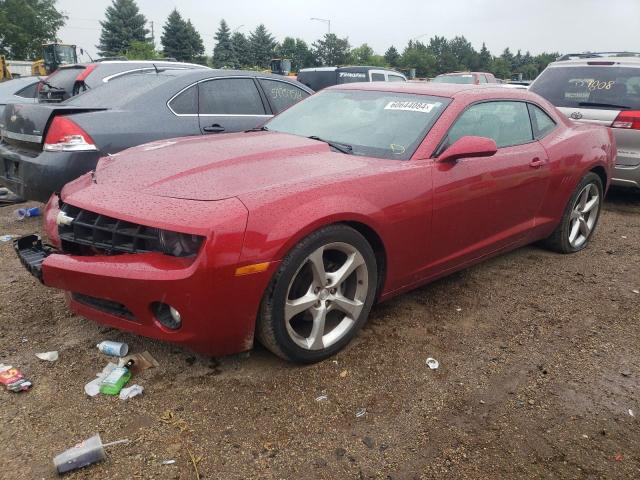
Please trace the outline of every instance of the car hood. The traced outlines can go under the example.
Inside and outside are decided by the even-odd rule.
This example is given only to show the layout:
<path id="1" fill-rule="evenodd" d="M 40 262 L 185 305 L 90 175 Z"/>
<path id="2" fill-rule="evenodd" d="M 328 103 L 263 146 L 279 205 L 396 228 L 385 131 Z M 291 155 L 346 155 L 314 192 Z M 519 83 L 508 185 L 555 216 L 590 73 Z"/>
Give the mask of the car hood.
<path id="1" fill-rule="evenodd" d="M 273 132 L 259 132 L 222 135 L 213 137 L 192 137 L 154 142 L 133 148 L 102 160 L 94 176 L 95 183 L 119 190 L 134 191 L 149 195 L 182 199 L 210 201 L 234 197 L 264 189 L 273 189 L 293 184 L 305 184 L 311 186 L 351 176 L 357 176 L 381 160 L 333 152 L 326 143 L 292 135 Z"/>

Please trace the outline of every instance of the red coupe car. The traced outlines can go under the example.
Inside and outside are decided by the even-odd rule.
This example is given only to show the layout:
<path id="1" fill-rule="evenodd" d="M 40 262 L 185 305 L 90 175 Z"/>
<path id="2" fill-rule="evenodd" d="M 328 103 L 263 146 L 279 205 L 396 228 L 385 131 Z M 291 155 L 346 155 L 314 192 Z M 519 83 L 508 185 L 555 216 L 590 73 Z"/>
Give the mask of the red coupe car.
<path id="1" fill-rule="evenodd" d="M 220 355 L 251 349 L 255 338 L 280 357 L 299 362 L 317 362 L 341 350 L 364 324 L 374 304 L 495 255 L 539 240 L 560 253 L 583 250 L 594 232 L 617 152 L 611 131 L 599 126 L 574 124 L 542 98 L 528 91 L 452 84 L 360 83 L 329 88 L 291 107 L 254 132 L 167 140 L 136 147 L 101 161 L 96 170 L 67 185 L 46 207 L 45 224 L 51 247 L 31 235 L 14 243 L 22 262 L 48 286 L 66 290 L 72 310 L 95 321 L 157 339 L 178 343 L 205 354 Z"/>

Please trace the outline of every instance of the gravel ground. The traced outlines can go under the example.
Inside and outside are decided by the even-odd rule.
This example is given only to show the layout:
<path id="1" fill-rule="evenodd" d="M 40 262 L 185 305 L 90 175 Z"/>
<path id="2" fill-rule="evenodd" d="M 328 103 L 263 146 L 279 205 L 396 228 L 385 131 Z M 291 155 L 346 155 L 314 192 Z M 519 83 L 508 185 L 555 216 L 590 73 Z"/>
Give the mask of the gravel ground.
<path id="1" fill-rule="evenodd" d="M 68 475 L 67 478 L 148 478 L 191 479 L 209 479 L 347 479 L 640 478 L 640 271 L 640 195 L 612 192 L 596 235 L 588 250 L 567 257 L 530 246 L 496 258 L 375 307 L 367 325 L 351 345 L 333 359 L 307 368 L 284 363 L 259 347 L 247 354 L 213 360 L 171 346 L 106 328 L 68 313 L 61 293 L 42 286 L 20 266 L 9 243 L 0 243 L 0 361 L 19 367 L 34 383 L 32 391 L 19 394 L 0 391 L 0 478 L 55 478 L 51 458 L 70 446 L 99 432 L 105 442 L 126 438 L 132 443 L 111 447 L 107 461 Z M 137 375 L 133 381 L 146 387 L 143 396 L 128 400 L 85 396 L 83 387 L 109 360 L 94 347 L 103 338 L 128 342 L 132 352 L 150 351 L 161 365 Z M 40 219 L 13 220 L 11 206 L 0 208 L 0 234 L 25 234 L 40 230 Z M 34 353 L 58 349 L 61 358 L 54 364 L 37 360 Z M 425 366 L 427 356 L 440 360 L 440 369 L 431 371 Z"/>

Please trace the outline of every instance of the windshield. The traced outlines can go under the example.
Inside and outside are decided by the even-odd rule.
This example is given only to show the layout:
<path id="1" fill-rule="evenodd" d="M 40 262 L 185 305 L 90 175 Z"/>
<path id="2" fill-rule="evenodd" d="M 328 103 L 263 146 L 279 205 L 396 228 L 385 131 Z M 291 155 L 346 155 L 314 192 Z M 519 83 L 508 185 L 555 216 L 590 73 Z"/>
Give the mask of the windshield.
<path id="1" fill-rule="evenodd" d="M 640 68 L 635 68 L 611 66 L 586 66 L 568 67 L 554 67 L 546 69 L 531 86 L 530 90 L 544 97 L 557 107 L 577 108 L 626 109 L 640 110 Z"/>
<path id="2" fill-rule="evenodd" d="M 329 142 L 350 146 L 353 154 L 389 159 L 405 160 L 411 157 L 420 143 L 451 100 L 449 98 L 388 92 L 349 90 L 328 90 L 316 94 L 286 110 L 266 124 L 269 130 L 307 137 L 316 137 Z"/>
<path id="3" fill-rule="evenodd" d="M 75 48 L 70 46 L 63 46 L 59 45 L 55 47 L 56 55 L 59 63 L 62 65 L 76 63 Z"/>
<path id="4" fill-rule="evenodd" d="M 435 77 L 432 81 L 436 83 L 445 83 L 466 84 L 473 84 L 474 80 L 473 75 L 469 74 L 465 74 L 463 75 L 443 75 Z"/>

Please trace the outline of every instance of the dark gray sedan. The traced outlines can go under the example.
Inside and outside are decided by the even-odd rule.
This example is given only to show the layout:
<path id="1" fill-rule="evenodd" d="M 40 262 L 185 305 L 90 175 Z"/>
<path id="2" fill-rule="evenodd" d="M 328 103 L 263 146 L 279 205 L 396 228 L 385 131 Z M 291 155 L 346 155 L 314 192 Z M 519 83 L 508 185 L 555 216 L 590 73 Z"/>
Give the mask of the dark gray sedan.
<path id="1" fill-rule="evenodd" d="M 254 72 L 222 70 L 165 70 L 128 75 L 56 105 L 8 105 L 0 122 L 3 138 L 0 144 L 0 184 L 7 187 L 24 199 L 46 201 L 54 191 L 58 191 L 68 182 L 93 169 L 100 157 L 155 140 L 202 134 L 217 134 L 242 131 L 258 127 L 269 118 L 313 93 L 308 87 L 286 77 Z"/>

